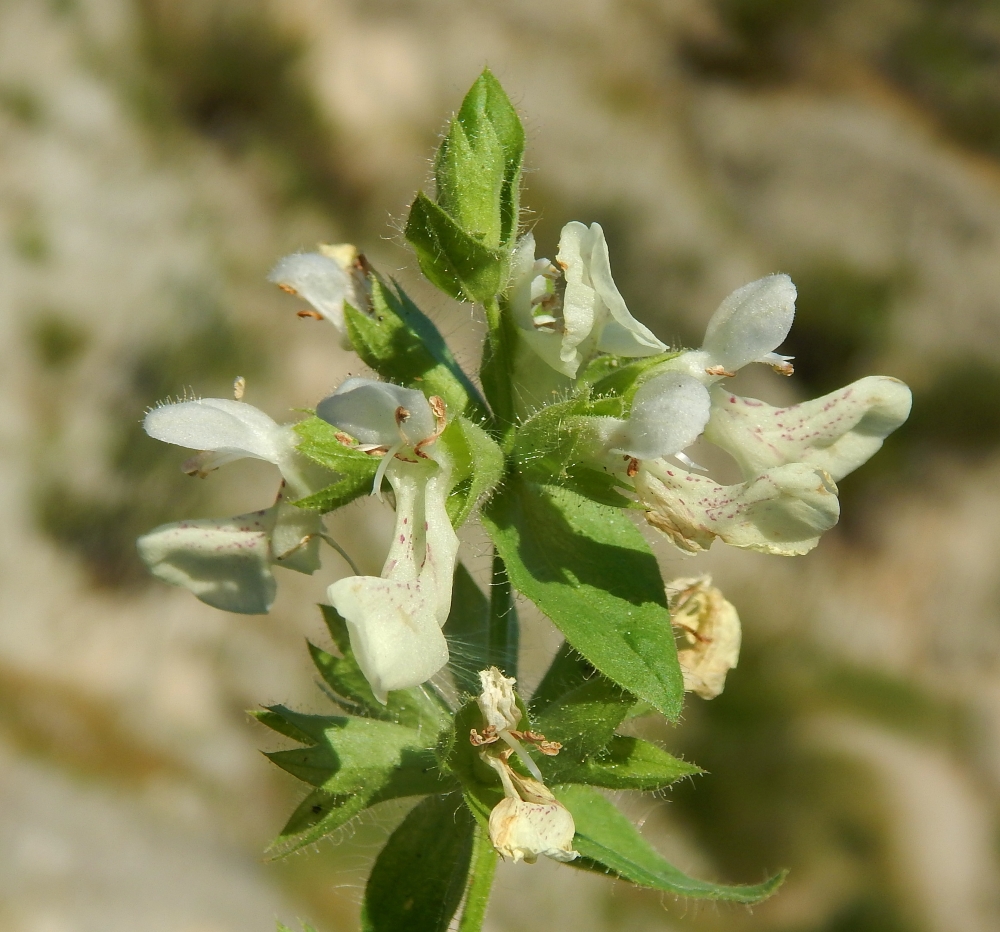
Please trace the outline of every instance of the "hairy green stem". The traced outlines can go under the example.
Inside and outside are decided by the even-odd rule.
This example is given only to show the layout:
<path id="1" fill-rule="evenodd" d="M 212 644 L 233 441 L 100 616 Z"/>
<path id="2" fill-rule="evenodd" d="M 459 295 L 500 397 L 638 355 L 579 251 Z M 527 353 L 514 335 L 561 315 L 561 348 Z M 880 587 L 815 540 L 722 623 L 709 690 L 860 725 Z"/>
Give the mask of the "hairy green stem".
<path id="1" fill-rule="evenodd" d="M 519 622 L 515 605 L 513 591 L 504 562 L 495 550 L 493 558 L 488 643 L 488 652 L 490 664 L 496 666 L 508 676 L 517 676 L 519 639 Z"/>
<path id="2" fill-rule="evenodd" d="M 458 932 L 480 932 L 486 912 L 498 857 L 490 841 L 488 832 L 484 826 L 478 824 L 475 829 L 469 877 L 464 907 L 458 927 Z"/>
<path id="3" fill-rule="evenodd" d="M 515 338 L 509 313 L 504 313 L 503 303 L 495 297 L 484 302 L 488 331 L 484 346 L 480 376 L 484 392 L 497 422 L 501 441 L 512 439 L 516 420 L 512 378 Z"/>

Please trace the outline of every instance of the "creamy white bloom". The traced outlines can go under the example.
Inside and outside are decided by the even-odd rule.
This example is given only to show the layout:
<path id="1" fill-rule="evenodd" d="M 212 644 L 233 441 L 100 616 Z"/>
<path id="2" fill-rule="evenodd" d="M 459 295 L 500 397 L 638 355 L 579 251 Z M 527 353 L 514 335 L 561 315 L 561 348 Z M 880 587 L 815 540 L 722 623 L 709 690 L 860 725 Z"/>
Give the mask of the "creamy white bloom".
<path id="1" fill-rule="evenodd" d="M 359 254 L 352 244 L 320 245 L 318 252 L 292 254 L 281 259 L 268 276 L 268 280 L 276 284 L 284 291 L 303 298 L 324 318 L 335 326 L 346 349 L 350 347 L 344 317 L 344 304 L 349 304 L 361 310 L 367 302 L 364 274 L 359 265 Z"/>
<path id="2" fill-rule="evenodd" d="M 796 294 L 795 286 L 786 274 L 774 274 L 750 283 L 736 290 L 725 299 L 710 319 L 701 349 L 684 353 L 667 363 L 667 367 L 683 371 L 708 384 L 735 373 L 748 363 L 759 362 L 771 365 L 788 374 L 793 370 L 787 364 L 789 357 L 779 356 L 774 351 L 784 342 L 793 323 Z"/>
<path id="3" fill-rule="evenodd" d="M 373 491 L 378 493 L 385 475 L 396 494 L 396 517 L 393 539 L 381 576 L 350 576 L 331 585 L 327 598 L 347 622 L 352 648 L 377 700 L 385 703 L 389 691 L 415 686 L 429 679 L 448 662 L 448 648 L 441 630 L 449 614 L 458 541 L 447 515 L 446 502 L 450 490 L 451 464 L 444 452 L 435 449 L 433 460 L 425 450 L 443 431 L 446 413 L 443 401 L 435 396 L 429 400 L 418 391 L 371 379 L 351 378 L 317 406 L 317 414 L 356 440 L 373 455 L 382 456 Z"/>
<path id="4" fill-rule="evenodd" d="M 837 523 L 840 511 L 836 485 L 826 471 L 801 463 L 788 464 L 765 471 L 742 484 L 724 486 L 705 476 L 695 474 L 661 460 L 642 461 L 634 479 L 635 487 L 649 523 L 666 534 L 673 544 L 686 552 L 695 553 L 708 549 L 716 538 L 734 546 L 777 555 L 801 555 L 816 547 L 821 535 Z"/>
<path id="5" fill-rule="evenodd" d="M 221 610 L 244 614 L 263 614 L 268 612 L 276 596 L 276 583 L 271 569 L 274 564 L 311 575 L 319 566 L 319 534 L 321 527 L 318 515 L 280 502 L 268 509 L 232 518 L 188 520 L 164 525 L 140 537 L 137 543 L 139 554 L 153 575 L 164 582 L 186 588 L 202 601 Z"/>
<path id="6" fill-rule="evenodd" d="M 502 757 L 483 754 L 483 758 L 499 775 L 504 788 L 505 798 L 494 807 L 489 817 L 489 830 L 491 842 L 501 857 L 512 859 L 515 863 L 523 859 L 526 863 L 534 863 L 540 854 L 561 862 L 573 861 L 580 854 L 571 847 L 576 830 L 573 816 L 540 781 L 517 774 Z"/>
<path id="7" fill-rule="evenodd" d="M 712 391 L 712 413 L 705 432 L 706 439 L 726 450 L 732 455 L 748 478 L 770 468 L 794 462 L 804 463 L 823 470 L 836 481 L 857 469 L 879 450 L 885 438 L 905 422 L 911 407 L 911 392 L 904 383 L 890 377 L 874 376 L 862 379 L 819 398 L 784 408 L 776 408 L 758 400 L 734 395 L 717 386 Z"/>
<path id="8" fill-rule="evenodd" d="M 185 465 L 188 472 L 203 475 L 226 463 L 245 458 L 259 459 L 277 465 L 285 482 L 273 507 L 233 518 L 189 520 L 162 525 L 138 539 L 138 552 L 154 576 L 165 582 L 187 588 L 201 600 L 219 609 L 246 614 L 266 613 L 274 601 L 276 586 L 270 567 L 278 565 L 311 575 L 319 566 L 320 516 L 286 503 L 285 498 L 298 498 L 311 492 L 295 455 L 296 436 L 290 426 L 277 424 L 269 416 L 247 403 L 226 399 L 201 399 L 159 406 L 149 412 L 143 424 L 148 434 L 158 440 L 202 451 Z"/>
<path id="9" fill-rule="evenodd" d="M 393 540 L 381 576 L 353 576 L 336 581 L 328 590 L 329 601 L 347 622 L 352 648 L 377 700 L 386 703 L 388 691 L 420 685 L 440 670 L 448 662 L 448 648 L 441 629 L 448 617 L 459 541 L 449 521 L 445 505 L 450 488 L 451 469 L 445 457 L 438 452 L 438 461 L 408 462 L 392 458 L 385 473 L 396 495 L 396 516 Z"/>
<path id="10" fill-rule="evenodd" d="M 570 378 L 575 378 L 581 366 L 598 351 L 633 357 L 651 356 L 662 352 L 667 348 L 654 334 L 631 315 L 612 277 L 608 250 L 602 227 L 595 223 L 588 227 L 578 222 L 570 222 L 562 229 L 556 263 L 534 259 L 535 242 L 530 232 L 520 240 L 512 260 L 510 301 L 515 321 L 524 340 L 548 364 Z"/>
<path id="11" fill-rule="evenodd" d="M 737 666 L 741 643 L 741 623 L 736 609 L 711 582 L 711 576 L 705 575 L 698 577 L 677 579 L 667 584 L 672 625 L 680 631 L 688 645 L 677 652 L 683 676 L 685 690 L 694 692 L 703 699 L 711 699 L 722 693 L 728 671 Z"/>

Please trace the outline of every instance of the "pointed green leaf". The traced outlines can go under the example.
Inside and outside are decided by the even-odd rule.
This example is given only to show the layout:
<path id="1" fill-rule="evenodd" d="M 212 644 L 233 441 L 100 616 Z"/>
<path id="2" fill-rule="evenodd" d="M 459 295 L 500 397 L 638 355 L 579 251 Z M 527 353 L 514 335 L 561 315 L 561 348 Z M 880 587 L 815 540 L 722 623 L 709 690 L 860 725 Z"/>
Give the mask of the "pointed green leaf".
<path id="1" fill-rule="evenodd" d="M 411 206 L 405 232 L 406 238 L 414 248 L 422 271 L 429 280 L 447 294 L 461 301 L 482 302 L 494 297 L 505 286 L 507 274 L 507 260 L 504 254 L 487 246 L 463 230 L 446 211 L 419 192 Z"/>
<path id="2" fill-rule="evenodd" d="M 741 903 L 757 903 L 769 897 L 784 880 L 784 871 L 759 885 L 722 885 L 690 878 L 662 858 L 639 833 L 635 826 L 609 801 L 597 791 L 583 786 L 554 787 L 555 796 L 572 812 L 576 826 L 574 847 L 582 856 L 571 865 L 613 875 L 640 885 L 682 896 L 730 901 Z"/>
<path id="3" fill-rule="evenodd" d="M 589 501 L 570 490 L 535 484 L 513 474 L 483 510 L 484 524 L 507 567 L 512 584 L 547 614 L 577 651 L 616 684 L 648 702 L 672 720 L 679 716 L 683 699 L 683 682 L 677 659 L 664 587 L 656 560 L 641 534 L 621 511 Z"/>
<path id="4" fill-rule="evenodd" d="M 446 504 L 449 517 L 455 527 L 461 526 L 472 513 L 478 503 L 496 487 L 503 475 L 504 461 L 502 450 L 483 428 L 465 417 L 461 417 L 451 422 L 437 442 L 445 447 L 451 456 L 453 467 L 452 480 L 454 484 Z"/>
<path id="5" fill-rule="evenodd" d="M 581 763 L 606 748 L 634 701 L 627 692 L 605 677 L 595 673 L 591 679 L 565 694 L 544 709 L 533 721 L 533 729 L 544 734 L 549 740 L 558 741 L 563 746 L 558 756 L 550 760 L 556 764 Z"/>
<path id="6" fill-rule="evenodd" d="M 423 731 L 433 738 L 450 722 L 449 710 L 430 684 L 389 692 L 385 706 L 376 699 L 351 650 L 346 622 L 332 606 L 320 605 L 324 620 L 341 657 L 337 657 L 310 643 L 309 648 L 314 662 L 324 680 L 337 695 L 347 702 L 340 701 L 350 712 L 397 723 Z"/>
<path id="7" fill-rule="evenodd" d="M 652 791 L 664 789 L 683 777 L 696 775 L 702 772 L 699 767 L 674 757 L 651 743 L 634 737 L 614 735 L 606 747 L 579 761 L 561 754 L 540 759 L 539 763 L 547 784 L 583 784 L 613 789 Z"/>
<path id="8" fill-rule="evenodd" d="M 475 695 L 480 691 L 479 671 L 488 667 L 489 602 L 463 564 L 459 563 L 455 570 L 451 610 L 443 631 L 448 641 L 450 658 L 449 663 L 459 693 Z"/>
<path id="9" fill-rule="evenodd" d="M 545 708 L 565 694 L 584 684 L 597 674 L 595 668 L 582 657 L 567 641 L 563 640 L 542 680 L 535 689 L 529 705 L 533 716 L 540 716 Z"/>
<path id="10" fill-rule="evenodd" d="M 455 786 L 453 779 L 441 771 L 434 751 L 427 746 L 428 739 L 418 731 L 391 723 L 368 719 L 304 715 L 278 705 L 267 710 L 313 742 L 305 747 L 266 754 L 275 764 L 315 788 L 294 812 L 271 848 L 271 856 L 282 856 L 318 840 L 341 826 L 363 810 L 385 800 L 408 796 L 451 791 Z M 264 722 L 275 728 L 272 720 Z M 275 729 L 288 734 L 286 728 Z"/>
<path id="11" fill-rule="evenodd" d="M 377 276 L 371 275 L 372 315 L 363 314 L 350 306 L 345 307 L 345 322 L 352 344 L 360 357 L 386 380 L 422 391 L 426 396 L 438 395 L 445 400 L 450 417 L 465 413 L 485 418 L 486 409 L 471 381 L 459 366 L 437 328 L 405 294 L 396 283 L 396 292 Z"/>
<path id="12" fill-rule="evenodd" d="M 445 796 L 433 796 L 419 803 L 392 834 L 376 860 L 366 887 L 362 918 L 362 932 L 445 932 L 462 898 L 471 860 L 475 822 L 458 793 Z"/>
<path id="13" fill-rule="evenodd" d="M 338 441 L 336 428 L 314 415 L 296 424 L 294 429 L 300 438 L 297 449 L 311 460 L 337 473 L 341 478 L 323 490 L 294 502 L 297 506 L 326 513 L 340 508 L 361 496 L 371 493 L 375 475 L 379 464 L 379 458 L 367 455 Z"/>

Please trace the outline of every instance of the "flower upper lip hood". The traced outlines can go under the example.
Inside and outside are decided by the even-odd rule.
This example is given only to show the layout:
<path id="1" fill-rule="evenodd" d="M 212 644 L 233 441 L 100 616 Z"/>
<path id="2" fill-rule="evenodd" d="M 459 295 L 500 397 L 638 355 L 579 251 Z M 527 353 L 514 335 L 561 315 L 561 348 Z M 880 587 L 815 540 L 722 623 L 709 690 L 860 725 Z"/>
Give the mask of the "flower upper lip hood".
<path id="1" fill-rule="evenodd" d="M 228 399 L 206 398 L 161 405 L 148 412 L 143 423 L 146 433 L 154 439 L 203 452 L 194 471 L 207 472 L 238 459 L 253 458 L 271 463 L 294 474 L 291 462 L 296 440 L 292 427 L 279 425 L 265 413 L 245 402 Z"/>
<path id="2" fill-rule="evenodd" d="M 710 416 L 711 397 L 704 385 L 684 373 L 671 372 L 646 380 L 636 392 L 628 418 L 623 420 L 612 418 L 604 419 L 604 441 L 610 451 L 639 459 L 652 459 L 676 454 L 695 442 L 704 430 Z"/>
<path id="3" fill-rule="evenodd" d="M 728 375 L 733 375 L 742 367 L 753 362 L 761 362 L 774 366 L 785 374 L 791 374 L 791 367 L 786 364 L 790 357 L 779 356 L 774 352 L 785 340 L 792 326 L 797 293 L 789 275 L 775 274 L 754 281 L 734 291 L 722 302 L 709 321 L 701 349 L 684 353 L 665 364 L 667 368 L 679 369 L 708 384 Z"/>
<path id="4" fill-rule="evenodd" d="M 659 354 L 667 348 L 652 332 L 631 315 L 612 277 L 608 249 L 602 228 L 596 222 L 589 227 L 576 221 L 566 224 L 561 232 L 556 266 L 545 259 L 535 260 L 535 238 L 529 233 L 520 239 L 512 260 L 511 289 L 511 308 L 522 339 L 551 366 L 570 378 L 575 378 L 581 366 L 596 352 L 607 352 L 622 356 L 639 357 Z"/>
<path id="5" fill-rule="evenodd" d="M 436 417 L 431 404 L 421 392 L 381 381 L 354 376 L 344 381 L 333 394 L 322 400 L 316 407 L 317 416 L 351 435 L 362 443 L 389 448 L 402 444 L 418 447 L 429 438 L 436 436 Z"/>

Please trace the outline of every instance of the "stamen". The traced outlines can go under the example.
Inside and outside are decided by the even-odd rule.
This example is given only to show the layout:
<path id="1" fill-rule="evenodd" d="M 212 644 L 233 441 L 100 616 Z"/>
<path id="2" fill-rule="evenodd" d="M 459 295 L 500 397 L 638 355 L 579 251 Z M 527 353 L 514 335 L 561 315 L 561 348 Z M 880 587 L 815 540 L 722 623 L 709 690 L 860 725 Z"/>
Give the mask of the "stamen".
<path id="1" fill-rule="evenodd" d="M 726 370 L 724 366 L 720 365 L 716 365 L 705 369 L 706 374 L 717 376 L 722 376 L 731 378 L 736 376 L 737 373 Z"/>
<path id="2" fill-rule="evenodd" d="M 233 392 L 234 400 L 241 401 L 245 393 L 246 385 L 246 380 L 243 376 L 239 376 L 234 380 L 233 387 Z"/>
<path id="3" fill-rule="evenodd" d="M 401 441 L 389 449 L 383 457 L 378 467 L 374 478 L 372 494 L 376 496 L 381 503 L 383 501 L 381 489 L 382 481 L 386 471 L 394 456 L 403 445 L 403 441 Z"/>
<path id="4" fill-rule="evenodd" d="M 310 309 L 297 311 L 297 316 L 301 319 L 306 319 L 323 320 L 322 316 L 318 311 Z"/>

